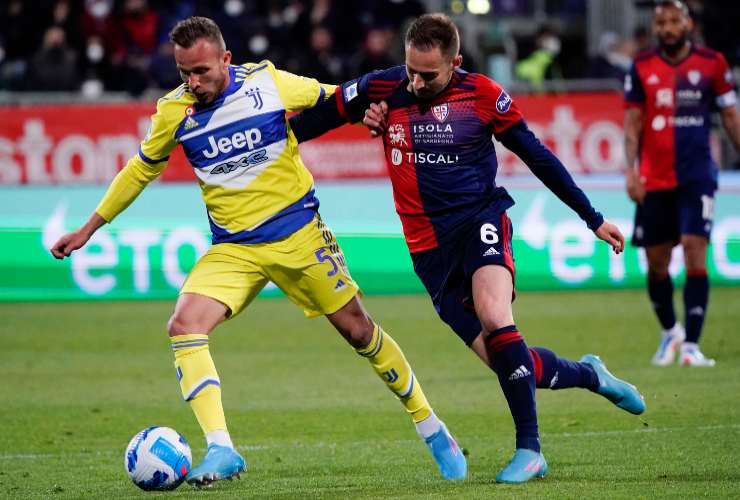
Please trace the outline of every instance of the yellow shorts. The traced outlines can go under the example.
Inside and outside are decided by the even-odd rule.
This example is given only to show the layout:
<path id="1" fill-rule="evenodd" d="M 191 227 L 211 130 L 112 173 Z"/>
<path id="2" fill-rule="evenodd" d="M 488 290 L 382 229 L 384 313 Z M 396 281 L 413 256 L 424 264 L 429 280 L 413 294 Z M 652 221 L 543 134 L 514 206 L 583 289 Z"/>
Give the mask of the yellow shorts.
<path id="1" fill-rule="evenodd" d="M 332 233 L 317 214 L 313 220 L 288 237 L 277 241 L 255 244 L 222 243 L 214 245 L 200 258 L 191 271 L 180 292 L 201 294 L 215 299 L 228 306 L 232 317 L 240 313 L 269 281 L 275 283 L 309 317 L 334 313 L 348 303 L 360 290 L 349 274 L 344 257 Z"/>

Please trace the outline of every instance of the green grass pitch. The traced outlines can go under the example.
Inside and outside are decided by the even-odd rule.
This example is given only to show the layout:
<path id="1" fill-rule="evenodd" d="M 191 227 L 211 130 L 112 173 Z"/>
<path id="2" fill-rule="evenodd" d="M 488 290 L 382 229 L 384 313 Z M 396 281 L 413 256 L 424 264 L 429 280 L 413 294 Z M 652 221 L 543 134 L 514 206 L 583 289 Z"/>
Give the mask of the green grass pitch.
<path id="1" fill-rule="evenodd" d="M 360 356 L 355 355 L 324 319 L 307 320 L 285 299 L 257 300 L 244 314 L 215 331 L 210 347 L 223 381 L 225 407 L 232 436 L 247 460 L 249 469 L 240 481 L 218 483 L 209 491 L 196 491 L 185 485 L 170 493 L 142 493 L 125 476 L 122 453 L 129 439 L 142 428 L 154 424 L 174 427 L 189 439 L 196 462 L 203 456 L 204 442 L 194 418 L 180 396 L 165 327 L 173 303 L 157 302 L 1 304 L 0 314 L 0 498 L 120 498 L 124 497 L 275 498 L 654 498 L 739 497 L 740 432 L 740 292 L 736 289 L 713 289 L 703 348 L 719 362 L 715 369 L 655 368 L 648 363 L 657 343 L 658 329 L 643 291 L 521 293 L 515 304 L 516 322 L 530 345 L 547 346 L 562 356 L 577 358 L 588 351 L 600 354 L 614 373 L 635 383 L 645 395 L 648 411 L 639 418 L 621 411 L 602 398 L 582 390 L 537 391 L 543 449 L 551 468 L 547 478 L 518 486 L 495 485 L 494 477 L 513 452 L 513 426 L 495 377 L 438 321 L 426 296 L 372 297 L 365 300 L 371 312 L 402 346 L 438 415 L 443 418 L 468 454 L 470 478 L 458 483 L 443 482 L 405 413 Z"/>

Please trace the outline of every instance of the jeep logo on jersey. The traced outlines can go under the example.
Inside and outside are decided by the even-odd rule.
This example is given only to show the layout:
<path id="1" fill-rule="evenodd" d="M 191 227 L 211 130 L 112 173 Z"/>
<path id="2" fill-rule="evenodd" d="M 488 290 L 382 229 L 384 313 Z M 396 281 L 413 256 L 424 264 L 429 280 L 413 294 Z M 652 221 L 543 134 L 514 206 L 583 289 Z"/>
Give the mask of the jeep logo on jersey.
<path id="1" fill-rule="evenodd" d="M 507 94 L 505 90 L 502 89 L 500 94 L 497 99 L 496 104 L 497 111 L 502 114 L 506 113 L 509 109 L 511 105 L 512 101 L 511 97 Z"/>
<path id="2" fill-rule="evenodd" d="M 444 122 L 448 115 L 449 111 L 448 104 L 444 103 L 445 104 L 438 105 L 433 107 L 432 110 L 434 117 L 440 122 Z"/>
<path id="3" fill-rule="evenodd" d="M 242 149 L 246 147 L 251 151 L 261 140 L 261 134 L 260 130 L 256 128 L 252 128 L 241 132 L 236 132 L 230 137 L 220 137 L 217 141 L 214 136 L 209 136 L 208 141 L 210 146 L 210 150 L 203 149 L 202 154 L 209 159 L 216 157 L 220 152 L 225 154 L 235 150 Z"/>
<path id="4" fill-rule="evenodd" d="M 223 163 L 218 165 L 211 170 L 210 174 L 214 175 L 230 173 L 238 168 L 248 168 L 268 160 L 266 149 L 261 149 L 251 153 L 237 160 Z"/>

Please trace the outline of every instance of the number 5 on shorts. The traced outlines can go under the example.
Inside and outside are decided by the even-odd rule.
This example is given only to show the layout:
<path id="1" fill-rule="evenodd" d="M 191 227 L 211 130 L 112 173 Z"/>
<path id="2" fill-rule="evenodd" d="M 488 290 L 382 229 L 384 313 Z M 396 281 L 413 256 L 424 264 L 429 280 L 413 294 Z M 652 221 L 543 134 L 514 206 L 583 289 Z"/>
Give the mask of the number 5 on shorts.
<path id="1" fill-rule="evenodd" d="M 326 261 L 330 262 L 332 266 L 332 270 L 326 273 L 329 278 L 333 276 L 338 272 L 338 267 L 333 257 L 329 254 L 324 253 L 329 250 L 326 248 L 321 248 L 314 253 L 319 263 Z"/>

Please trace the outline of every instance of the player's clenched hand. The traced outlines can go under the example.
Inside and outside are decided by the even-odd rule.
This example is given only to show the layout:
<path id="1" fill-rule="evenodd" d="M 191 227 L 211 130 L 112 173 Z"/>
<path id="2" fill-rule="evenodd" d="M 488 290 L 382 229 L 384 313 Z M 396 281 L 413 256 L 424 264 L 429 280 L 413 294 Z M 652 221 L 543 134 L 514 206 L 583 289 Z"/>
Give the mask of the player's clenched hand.
<path id="1" fill-rule="evenodd" d="M 59 239 L 51 248 L 50 250 L 53 256 L 58 259 L 62 259 L 71 255 L 72 252 L 80 248 L 89 240 L 90 236 L 85 232 L 80 229 L 71 233 L 66 234 Z"/>
<path id="2" fill-rule="evenodd" d="M 645 197 L 644 179 L 640 176 L 638 171 L 630 168 L 626 173 L 626 187 L 628 195 L 631 199 L 641 205 Z"/>
<path id="3" fill-rule="evenodd" d="M 617 226 L 605 220 L 599 228 L 595 232 L 596 236 L 600 239 L 608 243 L 613 249 L 616 254 L 621 253 L 624 249 L 624 237 L 623 235 Z"/>
<path id="4" fill-rule="evenodd" d="M 365 115 L 363 119 L 363 124 L 370 129 L 371 136 L 376 137 L 381 136 L 384 134 L 387 127 L 387 123 L 388 105 L 384 100 L 379 103 L 371 103 L 369 108 L 365 111 Z"/>

